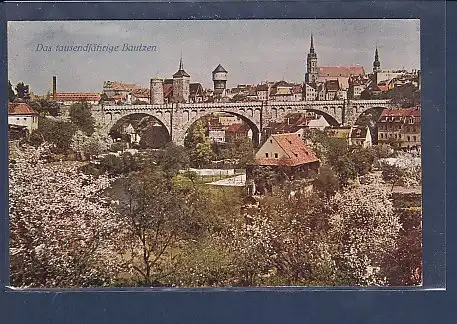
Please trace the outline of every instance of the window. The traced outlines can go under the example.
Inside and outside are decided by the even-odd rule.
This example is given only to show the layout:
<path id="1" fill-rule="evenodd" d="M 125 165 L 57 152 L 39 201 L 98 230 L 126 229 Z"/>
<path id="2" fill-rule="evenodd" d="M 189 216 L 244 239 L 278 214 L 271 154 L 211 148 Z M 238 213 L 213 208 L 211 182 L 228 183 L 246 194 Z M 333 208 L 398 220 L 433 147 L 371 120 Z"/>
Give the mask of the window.
<path id="1" fill-rule="evenodd" d="M 269 154 L 267 153 L 265 153 L 265 157 L 268 158 Z"/>
<path id="2" fill-rule="evenodd" d="M 21 120 L 19 119 L 21 118 L 16 118 L 17 121 Z"/>
<path id="3" fill-rule="evenodd" d="M 270 143 L 272 143 L 272 140 L 270 140 Z"/>
<path id="4" fill-rule="evenodd" d="M 416 141 L 416 136 L 413 136 L 413 141 Z"/>
<path id="5" fill-rule="evenodd" d="M 278 158 L 278 153 L 274 153 L 274 157 L 277 158 Z"/>
<path id="6" fill-rule="evenodd" d="M 298 154 L 296 153 L 294 153 L 295 157 L 298 157 Z"/>
<path id="7" fill-rule="evenodd" d="M 407 141 L 410 141 L 410 136 L 407 136 Z"/>

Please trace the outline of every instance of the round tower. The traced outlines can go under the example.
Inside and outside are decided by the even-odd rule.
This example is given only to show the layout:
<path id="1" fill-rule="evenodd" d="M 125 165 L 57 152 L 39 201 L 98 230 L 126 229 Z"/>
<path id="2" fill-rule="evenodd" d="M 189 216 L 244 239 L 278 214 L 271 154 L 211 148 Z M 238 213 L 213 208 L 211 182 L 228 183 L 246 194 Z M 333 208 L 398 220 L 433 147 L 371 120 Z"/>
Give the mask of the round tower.
<path id="1" fill-rule="evenodd" d="M 157 76 L 154 78 L 150 79 L 150 103 L 153 104 L 162 104 L 164 103 L 164 99 L 163 90 L 164 92 L 163 85 L 163 79 Z"/>
<path id="2" fill-rule="evenodd" d="M 221 64 L 220 63 L 212 73 L 212 78 L 214 85 L 214 94 L 216 95 L 220 95 L 224 93 L 225 93 L 226 86 L 227 80 L 227 76 L 228 72 L 223 68 Z"/>

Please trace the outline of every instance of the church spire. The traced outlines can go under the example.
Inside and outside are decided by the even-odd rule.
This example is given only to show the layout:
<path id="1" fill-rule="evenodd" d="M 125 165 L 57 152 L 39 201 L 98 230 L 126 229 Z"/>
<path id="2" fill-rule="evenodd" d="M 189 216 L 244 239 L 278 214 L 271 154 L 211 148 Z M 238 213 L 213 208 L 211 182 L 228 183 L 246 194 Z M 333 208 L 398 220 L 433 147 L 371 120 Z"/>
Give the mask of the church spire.
<path id="1" fill-rule="evenodd" d="M 310 53 L 314 53 L 314 48 L 313 39 L 313 35 L 311 32 L 311 42 L 310 49 Z"/>
<path id="2" fill-rule="evenodd" d="M 182 53 L 181 54 L 179 68 L 179 70 L 183 70 L 183 66 Z"/>
<path id="3" fill-rule="evenodd" d="M 373 73 L 379 72 L 380 70 L 380 64 L 378 50 L 377 45 L 375 51 L 375 56 L 373 64 Z"/>

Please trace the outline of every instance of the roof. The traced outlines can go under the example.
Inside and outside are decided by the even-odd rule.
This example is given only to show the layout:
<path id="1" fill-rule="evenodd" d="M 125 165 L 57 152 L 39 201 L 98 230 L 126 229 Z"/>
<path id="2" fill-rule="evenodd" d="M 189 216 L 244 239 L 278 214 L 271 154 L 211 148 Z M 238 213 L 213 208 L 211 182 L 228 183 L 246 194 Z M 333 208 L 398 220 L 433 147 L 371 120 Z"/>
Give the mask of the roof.
<path id="1" fill-rule="evenodd" d="M 24 103 L 8 103 L 8 115 L 37 115 L 39 114 L 28 105 L 29 104 Z"/>
<path id="2" fill-rule="evenodd" d="M 353 127 L 352 131 L 351 132 L 351 136 L 349 137 L 356 139 L 365 139 L 367 135 L 368 127 Z"/>
<path id="3" fill-rule="evenodd" d="M 340 88 L 338 80 L 327 80 L 325 84 L 327 91 L 338 91 Z"/>
<path id="4" fill-rule="evenodd" d="M 195 95 L 202 94 L 203 92 L 203 88 L 201 84 L 199 83 L 190 83 L 189 85 L 189 89 L 190 95 Z"/>
<path id="5" fill-rule="evenodd" d="M 179 69 L 174 75 L 173 73 L 173 78 L 182 77 L 190 77 L 190 76 L 187 72 L 186 73 L 184 69 Z"/>
<path id="6" fill-rule="evenodd" d="M 135 84 L 126 84 L 121 82 L 115 81 L 105 81 L 103 85 L 104 88 L 106 89 L 121 90 L 126 91 L 130 91 L 134 89 L 139 88 L 139 86 Z"/>
<path id="7" fill-rule="evenodd" d="M 212 73 L 214 73 L 223 72 L 228 73 L 222 66 L 220 63 Z"/>
<path id="8" fill-rule="evenodd" d="M 382 111 L 381 117 L 420 117 L 421 115 L 420 108 L 416 107 L 412 108 L 404 108 L 386 109 Z"/>
<path id="9" fill-rule="evenodd" d="M 301 85 L 295 85 L 293 88 L 293 92 L 294 94 L 298 94 L 302 93 L 303 89 L 303 86 Z"/>
<path id="10" fill-rule="evenodd" d="M 268 91 L 268 85 L 266 84 L 262 84 L 257 86 L 257 91 Z"/>
<path id="11" fill-rule="evenodd" d="M 270 158 L 255 158 L 254 164 L 258 165 L 269 166 L 277 166 L 281 165 L 286 166 L 296 166 L 315 162 L 319 162 L 319 161 L 314 152 L 309 148 L 305 144 L 295 133 L 290 134 L 279 134 L 271 135 L 269 139 L 271 139 L 276 142 L 278 146 L 282 149 L 287 156 L 288 157 L 280 159 Z"/>
<path id="12" fill-rule="evenodd" d="M 274 88 L 279 87 L 289 87 L 293 86 L 291 85 L 287 82 L 283 80 L 279 81 L 275 83 L 274 84 L 273 86 Z"/>
<path id="13" fill-rule="evenodd" d="M 327 67 L 319 67 L 318 70 L 319 77 L 349 77 L 355 75 L 365 75 L 364 67 L 360 66 L 337 66 L 329 67 L 331 66 Z"/>
<path id="14" fill-rule="evenodd" d="M 163 89 L 164 94 L 164 98 L 170 98 L 172 97 L 173 89 L 173 85 L 168 83 L 166 85 L 165 83 Z"/>
<path id="15" fill-rule="evenodd" d="M 133 95 L 138 98 L 149 98 L 150 96 L 150 89 L 144 88 L 139 88 L 137 89 L 133 89 L 132 92 Z"/>
<path id="16" fill-rule="evenodd" d="M 226 130 L 227 133 L 244 133 L 248 132 L 250 128 L 249 127 L 247 124 L 243 123 L 238 123 L 234 124 L 231 124 Z"/>
<path id="17" fill-rule="evenodd" d="M 67 92 L 58 92 L 60 93 L 56 93 L 54 99 L 58 101 L 99 101 L 101 97 L 102 96 L 98 93 L 87 93 Z"/>

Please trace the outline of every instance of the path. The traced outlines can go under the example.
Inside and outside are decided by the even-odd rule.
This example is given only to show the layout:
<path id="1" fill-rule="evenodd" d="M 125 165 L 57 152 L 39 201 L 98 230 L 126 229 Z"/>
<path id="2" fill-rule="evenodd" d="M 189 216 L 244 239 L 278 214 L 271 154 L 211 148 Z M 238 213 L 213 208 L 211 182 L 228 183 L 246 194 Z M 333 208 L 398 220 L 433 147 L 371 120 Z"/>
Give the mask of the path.
<path id="1" fill-rule="evenodd" d="M 246 179 L 246 175 L 244 174 L 242 174 L 237 176 L 220 180 L 213 182 L 207 184 L 213 185 L 224 186 L 234 186 L 241 187 L 245 185 Z"/>

